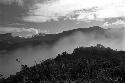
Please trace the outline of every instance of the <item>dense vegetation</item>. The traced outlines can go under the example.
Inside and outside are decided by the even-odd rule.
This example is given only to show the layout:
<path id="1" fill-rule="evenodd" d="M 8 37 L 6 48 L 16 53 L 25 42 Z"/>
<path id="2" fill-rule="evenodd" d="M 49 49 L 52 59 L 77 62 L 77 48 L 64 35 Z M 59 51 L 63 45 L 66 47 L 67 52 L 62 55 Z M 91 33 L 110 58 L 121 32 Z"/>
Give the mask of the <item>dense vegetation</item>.
<path id="1" fill-rule="evenodd" d="M 37 64 L 32 67 L 27 67 L 27 65 L 22 65 L 21 71 L 17 73 L 15 74 L 17 75 L 12 75 L 6 79 L 1 77 L 0 83 L 125 83 L 125 52 L 123 51 L 119 51 L 113 50 L 109 48 L 105 48 L 104 46 L 98 44 L 97 46 L 93 47 L 88 47 L 84 48 L 84 47 L 75 48 L 72 54 L 68 54 L 67 52 L 63 52 L 62 54 L 57 54 L 59 55 L 55 58 L 48 59 L 43 61 L 39 64 Z"/>

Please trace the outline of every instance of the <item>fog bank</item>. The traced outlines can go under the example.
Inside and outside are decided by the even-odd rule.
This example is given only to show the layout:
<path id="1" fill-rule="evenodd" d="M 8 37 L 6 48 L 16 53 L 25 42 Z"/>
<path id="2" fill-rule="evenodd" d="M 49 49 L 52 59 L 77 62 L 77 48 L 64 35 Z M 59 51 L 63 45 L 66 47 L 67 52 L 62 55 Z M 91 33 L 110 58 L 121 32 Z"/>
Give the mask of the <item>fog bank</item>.
<path id="1" fill-rule="evenodd" d="M 30 46 L 32 47 L 21 48 L 14 50 L 14 51 L 3 54 L 0 54 L 0 74 L 3 74 L 5 76 L 9 76 L 10 74 L 14 74 L 18 71 L 20 71 L 20 66 L 21 64 L 25 64 L 29 66 L 31 66 L 35 65 L 35 62 L 39 63 L 41 61 L 50 58 L 58 56 L 56 55 L 65 51 L 72 53 L 73 49 L 77 47 L 84 46 L 86 47 L 91 46 L 95 46 L 97 44 L 101 44 L 105 46 L 106 47 L 110 47 L 114 49 L 123 50 L 125 50 L 124 45 L 125 47 L 124 40 L 124 33 L 125 31 L 123 30 L 117 31 L 119 30 L 109 30 L 104 33 L 105 34 L 93 33 L 84 33 L 79 31 L 72 34 L 72 35 L 65 37 L 62 38 L 57 41 L 56 44 L 52 45 L 46 45 L 48 44 L 41 45 L 34 47 Z M 18 59 L 20 60 L 20 63 L 15 60 Z"/>

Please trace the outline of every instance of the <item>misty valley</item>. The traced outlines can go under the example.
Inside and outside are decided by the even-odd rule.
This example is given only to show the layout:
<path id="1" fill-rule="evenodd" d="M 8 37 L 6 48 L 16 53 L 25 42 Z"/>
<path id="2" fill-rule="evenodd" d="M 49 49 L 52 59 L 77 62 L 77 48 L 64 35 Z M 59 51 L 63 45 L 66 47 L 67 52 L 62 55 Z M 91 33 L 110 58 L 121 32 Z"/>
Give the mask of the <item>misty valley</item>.
<path id="1" fill-rule="evenodd" d="M 17 72 L 21 72 L 19 71 L 25 72 L 25 66 L 24 66 L 24 70 L 21 69 L 22 65 L 24 65 L 28 66 L 27 68 L 39 67 L 41 63 L 41 62 L 46 64 L 46 61 L 44 61 L 51 58 L 53 59 L 49 61 L 51 62 L 55 61 L 55 59 L 59 60 L 65 58 L 67 61 L 70 54 L 71 58 L 75 57 L 79 54 L 82 58 L 78 58 L 78 62 L 79 64 L 79 59 L 84 60 L 83 57 L 85 55 L 92 55 L 90 54 L 85 54 L 84 52 L 89 53 L 93 52 L 92 50 L 96 51 L 95 52 L 95 54 L 100 55 L 98 59 L 102 59 L 100 57 L 103 53 L 103 51 L 107 51 L 107 53 L 113 52 L 113 55 L 112 53 L 107 55 L 106 57 L 104 55 L 105 58 L 107 57 L 118 56 L 124 57 L 125 53 L 124 51 L 125 49 L 124 36 L 125 38 L 124 32 L 125 34 L 125 29 L 121 28 L 122 29 L 114 29 L 110 28 L 108 29 L 104 29 L 98 26 L 92 26 L 94 27 L 86 28 L 80 28 L 67 31 L 63 31 L 62 33 L 54 34 L 43 34 L 41 33 L 28 38 L 14 36 L 10 33 L 2 34 L 0 34 L 0 74 L 4 77 L 6 78 L 10 76 L 10 75 L 14 75 L 18 76 Z M 82 53 L 75 54 L 76 56 L 73 55 L 74 52 L 76 48 L 80 48 L 81 47 L 85 47 L 86 51 L 84 51 L 83 54 L 81 50 L 80 52 Z M 97 44 L 103 45 L 105 49 L 99 47 L 99 49 L 93 47 L 93 49 L 92 49 L 89 47 L 94 46 L 99 45 Z M 93 57 L 98 57 L 95 55 L 92 57 L 88 57 L 87 60 L 91 59 L 94 60 Z M 19 83 L 35 83 L 32 79 L 32 82 L 16 82 Z M 67 62 L 67 65 L 71 63 L 72 64 L 73 64 L 72 60 L 71 62 Z M 43 80 L 49 80 L 49 82 L 51 78 L 47 78 Z M 4 83 L 10 83 L 12 82 L 7 81 Z M 66 54 L 62 54 L 64 52 L 65 52 L 66 50 Z M 14 77 L 13 80 L 18 78 Z M 45 83 L 43 82 L 36 82 L 39 83 Z M 90 48 L 87 51 L 87 47 Z M 112 49 L 110 49 L 106 47 L 110 47 Z M 60 53 L 63 56 L 59 56 Z M 59 57 L 60 57 L 60 59 L 56 59 Z M 62 64 L 60 61 L 59 63 L 62 65 Z M 122 69 L 120 65 L 119 70 L 120 68 Z M 100 83 L 104 83 L 102 82 L 97 82 Z M 117 82 L 120 83 L 124 83 L 122 82 Z M 107 61 L 109 59 L 106 59 L 106 60 Z M 76 60 L 75 65 L 77 62 Z M 113 60 L 115 60 L 114 57 Z M 57 64 L 57 62 L 54 63 Z M 54 64 L 51 65 L 54 66 Z M 64 62 L 65 64 L 65 59 Z M 116 62 L 117 64 L 117 59 Z M 58 70 L 61 71 L 63 70 Z"/>
<path id="2" fill-rule="evenodd" d="M 125 83 L 125 0 L 0 0 L 0 83 Z"/>

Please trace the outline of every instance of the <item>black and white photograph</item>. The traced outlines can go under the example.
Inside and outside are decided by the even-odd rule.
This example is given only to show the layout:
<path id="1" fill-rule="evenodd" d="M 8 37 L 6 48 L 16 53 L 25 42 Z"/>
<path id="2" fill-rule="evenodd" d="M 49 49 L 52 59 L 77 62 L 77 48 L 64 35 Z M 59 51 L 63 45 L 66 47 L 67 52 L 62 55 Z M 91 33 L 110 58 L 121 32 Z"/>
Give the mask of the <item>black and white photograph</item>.
<path id="1" fill-rule="evenodd" d="M 125 0 L 0 0 L 0 83 L 125 83 Z"/>

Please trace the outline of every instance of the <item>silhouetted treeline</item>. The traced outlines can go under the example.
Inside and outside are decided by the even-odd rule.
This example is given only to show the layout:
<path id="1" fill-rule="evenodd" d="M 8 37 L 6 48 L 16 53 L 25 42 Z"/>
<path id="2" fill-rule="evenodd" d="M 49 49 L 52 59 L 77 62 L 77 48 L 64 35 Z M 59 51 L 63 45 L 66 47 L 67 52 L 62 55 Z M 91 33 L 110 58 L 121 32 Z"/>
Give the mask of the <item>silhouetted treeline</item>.
<path id="1" fill-rule="evenodd" d="M 63 52 L 62 54 L 57 54 L 59 55 L 55 58 L 51 58 L 40 62 L 42 63 L 38 64 L 37 64 L 31 67 L 29 67 L 26 65 L 22 65 L 21 70 L 20 72 L 16 73 L 16 75 L 12 75 L 6 79 L 4 78 L 1 79 L 0 83 L 125 83 L 125 52 L 123 51 L 119 51 L 113 50 L 110 48 L 106 48 L 103 46 L 99 44 L 97 46 L 93 47 L 94 46 L 88 47 L 81 47 L 74 49 L 74 50 L 72 54 L 68 54 L 67 52 Z"/>

